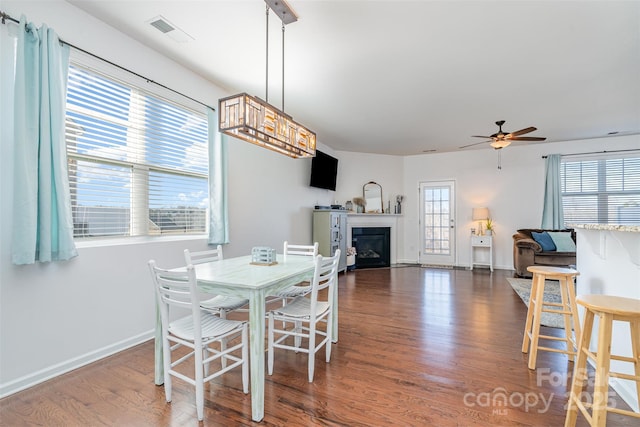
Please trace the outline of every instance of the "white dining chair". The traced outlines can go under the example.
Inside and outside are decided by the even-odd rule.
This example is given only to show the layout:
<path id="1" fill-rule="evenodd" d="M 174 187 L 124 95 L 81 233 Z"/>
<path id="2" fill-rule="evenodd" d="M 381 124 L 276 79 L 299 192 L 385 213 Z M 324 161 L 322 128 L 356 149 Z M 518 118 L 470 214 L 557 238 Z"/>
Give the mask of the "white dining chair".
<path id="1" fill-rule="evenodd" d="M 227 313 L 240 309 L 249 304 L 249 300 L 244 298 L 218 295 L 200 302 L 202 308 L 210 312 L 217 314 L 224 319 L 227 317 Z M 216 249 L 201 251 L 191 251 L 188 249 L 184 249 L 184 258 L 187 265 L 191 264 L 194 265 L 210 262 L 218 261 L 223 259 L 223 251 L 221 245 L 217 245 Z M 242 310 L 247 312 L 247 309 Z"/>
<path id="2" fill-rule="evenodd" d="M 196 407 L 198 420 L 202 421 L 204 417 L 204 384 L 232 369 L 241 366 L 243 391 L 246 395 L 249 391 L 248 358 L 248 330 L 246 322 L 224 319 L 201 309 L 197 288 L 196 276 L 193 265 L 187 265 L 186 271 L 176 272 L 158 268 L 152 259 L 148 264 L 150 269 L 154 285 L 157 304 L 162 324 L 162 342 L 165 396 L 168 403 L 172 401 L 172 377 L 178 378 L 194 386 L 196 391 Z M 218 350 L 211 345 L 234 339 L 239 337 L 241 342 L 233 346 Z M 209 372 L 207 368 L 210 363 L 219 359 L 228 362 L 220 369 Z M 172 312 L 180 310 L 184 315 L 184 309 L 188 309 L 191 314 L 176 319 Z M 186 353 L 182 350 L 178 351 L 173 360 L 174 352 L 183 347 L 190 349 Z M 193 377 L 187 373 L 192 365 L 194 370 Z M 177 368 L 185 362 L 186 366 Z"/>
<path id="3" fill-rule="evenodd" d="M 282 305 L 286 304 L 287 300 L 300 296 L 307 295 L 311 290 L 311 286 L 310 282 L 301 282 L 301 283 L 290 286 L 280 291 L 267 302 L 270 302 L 276 300 L 282 300 Z M 296 255 L 314 257 L 318 256 L 319 245 L 317 241 L 312 245 L 306 245 L 290 244 L 285 240 L 283 247 L 283 254 L 284 262 L 286 262 L 288 255 Z"/>
<path id="4" fill-rule="evenodd" d="M 248 312 L 248 308 L 243 308 L 249 304 L 249 300 L 244 298 L 220 295 L 217 295 L 200 302 L 201 308 L 207 311 L 217 315 L 223 319 L 226 319 L 228 313 L 233 311 Z M 185 248 L 184 255 L 186 265 L 194 265 L 211 262 L 215 262 L 223 259 L 223 252 L 221 244 L 214 249 L 199 251 L 191 251 Z M 221 341 L 221 350 L 224 351 L 226 347 L 226 338 Z M 226 368 L 226 360 L 222 358 L 222 366 Z M 205 373 L 208 369 L 208 365 L 205 365 Z"/>
<path id="5" fill-rule="evenodd" d="M 308 296 L 299 296 L 288 302 L 283 306 L 269 311 L 268 316 L 268 372 L 271 376 L 273 372 L 275 349 L 282 349 L 308 353 L 308 381 L 313 383 L 315 360 L 315 353 L 325 345 L 325 359 L 329 364 L 331 354 L 332 320 L 334 294 L 337 290 L 338 276 L 338 265 L 340 257 L 340 250 L 337 250 L 334 256 L 325 258 L 320 255 L 315 258 L 314 276 L 311 282 L 311 290 Z M 285 340 L 290 337 L 294 337 L 294 346 L 285 344 Z M 281 329 L 275 327 L 276 321 L 284 323 Z M 303 348 L 301 344 L 302 339 L 307 339 L 307 346 Z M 319 292 L 325 289 L 327 290 L 322 299 Z M 323 322 L 326 326 L 324 330 L 318 328 Z M 320 338 L 319 342 L 315 341 Z"/>

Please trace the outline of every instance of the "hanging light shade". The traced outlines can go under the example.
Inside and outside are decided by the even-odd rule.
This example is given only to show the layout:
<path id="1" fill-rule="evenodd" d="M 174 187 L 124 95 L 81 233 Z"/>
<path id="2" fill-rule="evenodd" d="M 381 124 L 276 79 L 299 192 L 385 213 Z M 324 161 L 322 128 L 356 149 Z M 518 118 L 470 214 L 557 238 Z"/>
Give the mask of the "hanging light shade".
<path id="1" fill-rule="evenodd" d="M 226 134 L 289 156 L 295 158 L 314 157 L 316 149 L 316 134 L 305 127 L 297 123 L 288 115 L 259 98 L 244 93 L 220 99 L 219 104 L 219 130 Z"/>
<path id="2" fill-rule="evenodd" d="M 501 149 L 506 147 L 510 145 L 511 143 L 511 141 L 507 139 L 497 139 L 499 140 L 495 140 L 489 145 L 495 149 Z"/>
<path id="3" fill-rule="evenodd" d="M 297 21 L 297 15 L 285 0 L 265 0 L 267 6 L 266 11 L 267 55 L 267 92 L 266 101 L 256 97 L 243 93 L 220 99 L 219 104 L 219 128 L 220 132 L 289 156 L 295 158 L 314 157 L 316 149 L 316 134 L 293 120 L 288 114 L 284 113 L 284 25 Z M 282 99 L 282 110 L 268 104 L 268 19 L 270 9 L 274 11 L 282 21 L 283 64 Z"/>

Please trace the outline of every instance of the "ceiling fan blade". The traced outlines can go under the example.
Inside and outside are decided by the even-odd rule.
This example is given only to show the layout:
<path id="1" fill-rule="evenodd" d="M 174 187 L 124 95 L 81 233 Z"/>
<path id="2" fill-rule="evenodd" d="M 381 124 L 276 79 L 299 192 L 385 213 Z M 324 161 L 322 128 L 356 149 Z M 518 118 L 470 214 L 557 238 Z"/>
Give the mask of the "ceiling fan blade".
<path id="1" fill-rule="evenodd" d="M 535 131 L 538 128 L 534 127 L 530 127 L 526 128 L 513 132 L 510 133 L 511 136 L 516 136 L 521 135 Z"/>
<path id="2" fill-rule="evenodd" d="M 493 137 L 489 136 L 482 136 L 474 135 L 471 137 L 477 137 L 481 138 L 490 139 Z"/>
<path id="3" fill-rule="evenodd" d="M 544 141 L 547 139 L 544 137 L 512 137 L 514 138 L 509 138 L 513 141 Z"/>
<path id="4" fill-rule="evenodd" d="M 459 149 L 467 148 L 473 146 L 490 142 L 492 141 L 484 141 L 480 142 L 474 143 L 459 147 Z"/>

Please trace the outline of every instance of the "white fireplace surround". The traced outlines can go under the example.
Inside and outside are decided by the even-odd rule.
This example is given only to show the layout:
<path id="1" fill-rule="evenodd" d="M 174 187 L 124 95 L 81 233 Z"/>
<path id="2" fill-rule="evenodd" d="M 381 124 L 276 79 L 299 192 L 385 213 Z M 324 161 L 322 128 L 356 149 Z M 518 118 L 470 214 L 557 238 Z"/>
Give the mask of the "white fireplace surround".
<path id="1" fill-rule="evenodd" d="M 348 214 L 347 225 L 347 246 L 351 246 L 352 238 L 352 228 L 390 227 L 390 262 L 392 265 L 397 264 L 397 249 L 398 227 L 398 221 L 399 215 L 391 214 Z"/>

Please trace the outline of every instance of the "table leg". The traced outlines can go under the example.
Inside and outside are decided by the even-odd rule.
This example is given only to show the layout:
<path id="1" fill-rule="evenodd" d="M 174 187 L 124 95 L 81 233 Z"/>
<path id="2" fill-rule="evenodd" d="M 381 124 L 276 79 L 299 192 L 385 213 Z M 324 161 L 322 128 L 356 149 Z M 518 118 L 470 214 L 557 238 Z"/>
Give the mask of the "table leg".
<path id="1" fill-rule="evenodd" d="M 264 397 L 265 375 L 265 364 L 264 360 L 265 348 L 265 294 L 264 290 L 256 290 L 250 294 L 250 310 L 249 317 L 250 339 L 250 362 L 251 384 L 252 420 L 257 422 L 262 420 L 264 416 Z"/>

